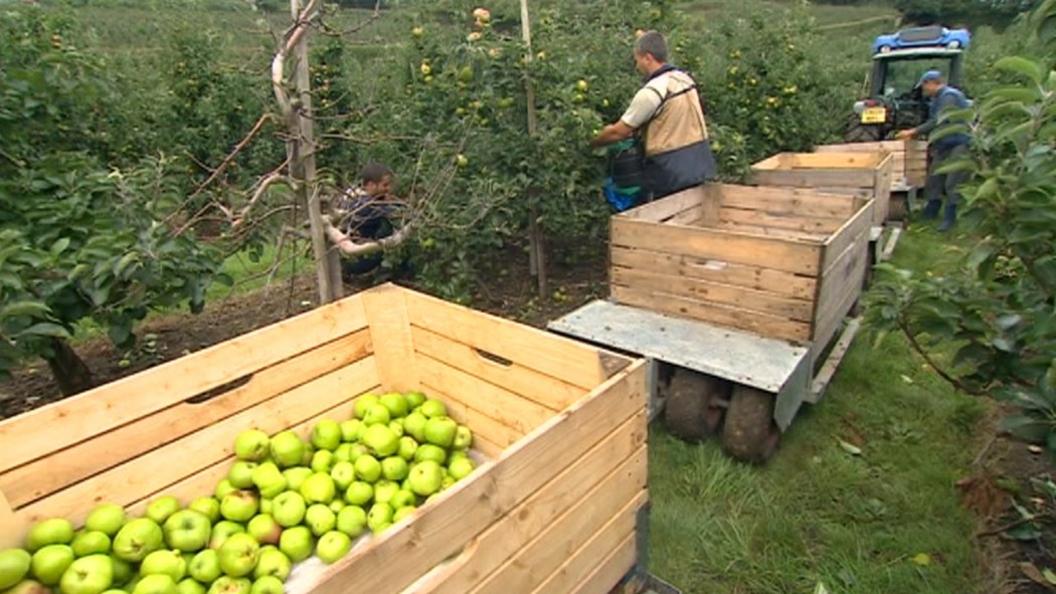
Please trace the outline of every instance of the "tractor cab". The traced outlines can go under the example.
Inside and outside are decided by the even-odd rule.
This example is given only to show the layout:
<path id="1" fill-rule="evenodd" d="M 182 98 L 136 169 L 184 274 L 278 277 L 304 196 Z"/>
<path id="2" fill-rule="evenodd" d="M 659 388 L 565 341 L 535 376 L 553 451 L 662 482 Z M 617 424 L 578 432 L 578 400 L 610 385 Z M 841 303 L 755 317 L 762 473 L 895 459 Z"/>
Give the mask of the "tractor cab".
<path id="1" fill-rule="evenodd" d="M 914 127 L 924 122 L 928 113 L 928 102 L 916 85 L 922 73 L 933 69 L 944 73 L 951 85 L 961 88 L 964 52 L 970 43 L 970 33 L 963 29 L 948 29 L 939 25 L 901 30 L 896 34 L 878 36 L 873 44 L 873 63 L 867 86 L 867 98 L 856 102 L 845 134 L 847 141 L 856 142 L 882 140 L 897 131 Z"/>

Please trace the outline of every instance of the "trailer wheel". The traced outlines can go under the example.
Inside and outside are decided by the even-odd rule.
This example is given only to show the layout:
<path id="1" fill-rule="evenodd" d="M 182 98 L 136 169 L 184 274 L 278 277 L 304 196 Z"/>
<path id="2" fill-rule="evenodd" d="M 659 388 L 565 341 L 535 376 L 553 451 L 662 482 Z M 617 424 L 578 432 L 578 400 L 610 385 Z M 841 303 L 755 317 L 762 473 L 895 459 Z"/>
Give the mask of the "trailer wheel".
<path id="1" fill-rule="evenodd" d="M 724 411 L 723 407 L 728 399 L 731 386 L 729 382 L 713 377 L 683 369 L 678 369 L 671 378 L 668 390 L 668 399 L 665 406 L 664 421 L 670 432 L 682 439 L 690 441 L 699 441 L 717 434 L 721 425 Z"/>
<path id="2" fill-rule="evenodd" d="M 773 419 L 775 398 L 772 394 L 742 385 L 736 385 L 733 389 L 722 435 L 722 444 L 728 454 L 741 461 L 757 464 L 762 464 L 768 461 L 776 451 L 782 434 Z"/>

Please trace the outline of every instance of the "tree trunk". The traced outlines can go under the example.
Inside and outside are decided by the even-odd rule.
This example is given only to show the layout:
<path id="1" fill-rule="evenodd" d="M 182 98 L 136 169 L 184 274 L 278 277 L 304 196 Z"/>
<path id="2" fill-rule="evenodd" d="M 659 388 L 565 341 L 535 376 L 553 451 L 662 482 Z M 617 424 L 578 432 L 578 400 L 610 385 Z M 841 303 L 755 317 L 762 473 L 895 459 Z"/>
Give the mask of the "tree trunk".
<path id="1" fill-rule="evenodd" d="M 56 382 L 64 395 L 69 396 L 82 392 L 94 387 L 95 383 L 89 368 L 65 340 L 54 337 L 51 341 L 52 355 L 45 358 Z"/>
<path id="2" fill-rule="evenodd" d="M 537 278 L 538 293 L 540 298 L 545 298 L 547 293 L 547 267 L 545 255 L 545 236 L 538 222 L 537 192 L 530 188 L 525 188 L 529 198 L 529 264 L 530 274 Z M 527 108 L 527 132 L 530 138 L 536 136 L 538 126 L 533 81 L 526 76 L 525 81 L 525 88 Z M 533 58 L 531 38 L 531 27 L 528 0 L 520 0 L 522 37 L 526 47 L 525 61 L 531 62 Z"/>

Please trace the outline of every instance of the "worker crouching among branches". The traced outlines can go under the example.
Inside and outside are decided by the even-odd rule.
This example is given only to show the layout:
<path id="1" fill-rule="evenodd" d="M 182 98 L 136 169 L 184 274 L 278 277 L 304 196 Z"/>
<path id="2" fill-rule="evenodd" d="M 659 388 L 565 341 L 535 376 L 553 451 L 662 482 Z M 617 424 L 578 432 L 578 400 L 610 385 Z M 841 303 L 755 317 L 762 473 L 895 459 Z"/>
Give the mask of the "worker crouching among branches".
<path id="1" fill-rule="evenodd" d="M 401 203 L 392 193 L 394 174 L 390 168 L 381 163 L 369 162 L 361 171 L 359 185 L 348 189 L 335 201 L 333 218 L 336 222 L 336 229 L 348 240 L 359 242 L 364 240 L 375 241 L 391 238 L 395 231 L 394 221 L 400 218 Z M 346 282 L 357 276 L 375 272 L 383 262 L 383 253 L 380 249 L 369 253 L 346 255 L 342 262 L 342 276 Z"/>

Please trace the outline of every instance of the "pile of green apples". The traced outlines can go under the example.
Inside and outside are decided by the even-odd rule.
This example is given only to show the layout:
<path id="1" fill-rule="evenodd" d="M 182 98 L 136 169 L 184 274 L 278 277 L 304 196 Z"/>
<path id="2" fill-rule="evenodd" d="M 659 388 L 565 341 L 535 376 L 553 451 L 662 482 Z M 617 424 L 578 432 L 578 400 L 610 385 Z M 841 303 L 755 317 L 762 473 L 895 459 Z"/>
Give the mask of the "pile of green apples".
<path id="1" fill-rule="evenodd" d="M 0 594 L 281 594 L 294 565 L 314 556 L 331 565 L 348 553 L 359 536 L 381 533 L 475 469 L 468 452 L 473 440 L 471 431 L 448 417 L 445 405 L 418 392 L 360 396 L 354 404 L 354 417 L 346 421 L 322 420 L 315 425 L 307 441 L 290 430 L 271 436 L 255 428 L 242 432 L 234 442 L 236 460 L 212 496 L 200 497 L 185 507 L 174 497 L 164 496 L 149 502 L 143 517 L 130 517 L 120 505 L 103 503 L 90 512 L 80 532 L 67 519 L 49 519 L 31 526 L 22 549 L 0 550 Z"/>

